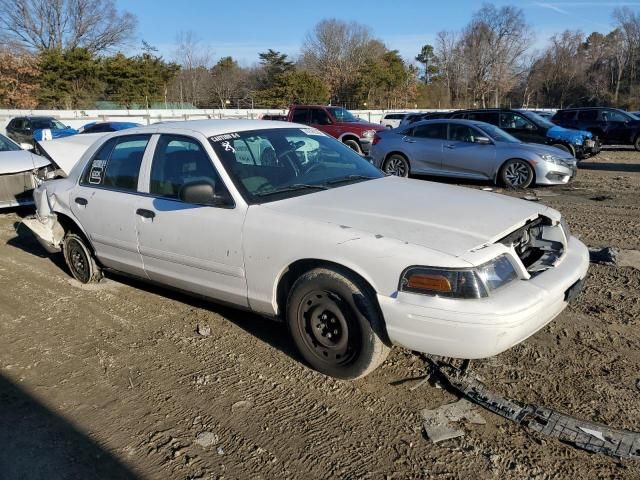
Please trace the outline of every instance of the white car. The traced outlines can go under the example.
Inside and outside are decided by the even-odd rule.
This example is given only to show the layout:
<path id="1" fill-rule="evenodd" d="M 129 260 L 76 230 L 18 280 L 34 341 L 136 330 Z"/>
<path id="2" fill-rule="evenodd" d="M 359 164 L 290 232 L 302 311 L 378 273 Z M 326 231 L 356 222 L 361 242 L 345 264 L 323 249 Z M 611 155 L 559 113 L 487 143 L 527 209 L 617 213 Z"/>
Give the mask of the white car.
<path id="1" fill-rule="evenodd" d="M 570 233 L 558 212 L 544 206 L 483 191 L 396 177 L 388 177 L 345 145 L 312 128 L 285 122 L 204 120 L 154 125 L 108 134 L 95 141 L 66 178 L 46 181 L 36 189 L 37 217 L 24 221 L 50 251 L 62 250 L 69 270 L 79 282 L 99 281 L 103 270 L 114 270 L 284 320 L 303 358 L 317 370 L 343 379 L 365 376 L 383 362 L 392 344 L 437 355 L 472 359 L 496 355 L 529 337 L 557 316 L 580 289 L 588 267 L 588 249 Z"/>
<path id="2" fill-rule="evenodd" d="M 388 113 L 384 114 L 384 115 L 380 121 L 380 124 L 384 126 L 389 129 L 397 128 L 401 122 L 408 113 L 400 113 L 396 112 L 394 113 Z"/>
<path id="3" fill-rule="evenodd" d="M 32 145 L 26 144 L 20 145 L 0 133 L 0 209 L 33 204 L 33 197 L 32 192 L 40 179 L 44 179 L 52 169 L 48 160 L 42 157 L 27 151 Z"/>

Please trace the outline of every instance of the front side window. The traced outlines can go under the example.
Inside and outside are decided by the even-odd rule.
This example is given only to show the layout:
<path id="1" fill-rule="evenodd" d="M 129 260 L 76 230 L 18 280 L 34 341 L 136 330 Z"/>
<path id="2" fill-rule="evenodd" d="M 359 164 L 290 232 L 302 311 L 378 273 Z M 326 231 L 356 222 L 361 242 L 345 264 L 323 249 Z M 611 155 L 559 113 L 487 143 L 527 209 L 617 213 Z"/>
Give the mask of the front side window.
<path id="1" fill-rule="evenodd" d="M 442 123 L 437 123 L 433 124 L 418 125 L 413 129 L 412 136 L 420 138 L 437 139 L 447 139 L 447 125 Z"/>
<path id="2" fill-rule="evenodd" d="M 449 127 L 449 140 L 469 143 L 473 143 L 476 137 L 480 135 L 472 128 L 466 125 L 450 124 Z"/>
<path id="3" fill-rule="evenodd" d="M 631 119 L 627 117 L 627 116 L 620 112 L 618 112 L 614 110 L 608 110 L 604 112 L 605 119 L 606 121 L 617 122 L 625 122 Z"/>
<path id="4" fill-rule="evenodd" d="M 0 152 L 14 151 L 18 151 L 22 149 L 21 148 L 13 142 L 6 137 L 2 135 L 0 135 Z"/>
<path id="5" fill-rule="evenodd" d="M 486 123 L 478 124 L 476 126 L 485 133 L 496 142 L 517 143 L 521 143 L 521 141 L 504 131 L 494 125 Z"/>
<path id="6" fill-rule="evenodd" d="M 196 182 L 206 182 L 213 186 L 215 191 L 219 192 L 225 188 L 216 171 L 209 157 L 199 142 L 192 138 L 176 135 L 162 135 L 157 144 L 152 162 L 150 180 L 150 193 L 157 196 L 176 200 L 180 198 L 180 191 L 185 184 Z"/>
<path id="7" fill-rule="evenodd" d="M 138 180 L 140 168 L 146 147 L 149 141 L 150 135 L 132 135 L 113 138 L 103 144 L 89 163 L 80 183 L 87 186 L 95 186 L 127 191 L 137 191 Z"/>
<path id="8" fill-rule="evenodd" d="M 62 123 L 55 119 L 34 119 L 30 122 L 33 129 L 64 129 L 67 127 Z"/>
<path id="9" fill-rule="evenodd" d="M 209 139 L 212 146 L 239 190 L 249 203 L 262 203 L 320 190 L 334 188 L 351 183 L 383 177 L 383 173 L 345 145 L 313 128 L 284 128 L 280 129 L 265 129 L 230 133 L 214 136 Z"/>
<path id="10" fill-rule="evenodd" d="M 510 112 L 505 112 L 500 114 L 500 128 L 514 129 L 519 130 L 532 130 L 536 128 L 527 120 L 523 116 Z"/>
<path id="11" fill-rule="evenodd" d="M 335 119 L 339 122 L 359 122 L 360 120 L 358 117 L 354 116 L 351 112 L 344 108 L 340 107 L 328 107 L 327 109 Z"/>
<path id="12" fill-rule="evenodd" d="M 315 108 L 317 109 L 311 109 L 311 119 L 310 123 L 320 125 L 327 125 L 331 124 L 330 118 L 326 112 L 322 109 Z"/>

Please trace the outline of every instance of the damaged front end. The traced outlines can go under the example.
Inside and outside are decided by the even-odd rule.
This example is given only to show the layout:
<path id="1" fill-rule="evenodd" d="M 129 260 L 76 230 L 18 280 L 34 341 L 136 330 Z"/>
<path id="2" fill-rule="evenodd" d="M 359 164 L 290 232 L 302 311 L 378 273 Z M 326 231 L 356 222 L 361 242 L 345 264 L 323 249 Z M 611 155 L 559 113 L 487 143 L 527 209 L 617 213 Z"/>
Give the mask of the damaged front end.
<path id="1" fill-rule="evenodd" d="M 515 252 L 530 276 L 533 277 L 555 266 L 565 253 L 566 247 L 570 234 L 564 222 L 553 222 L 549 217 L 539 216 L 498 241 Z"/>
<path id="2" fill-rule="evenodd" d="M 38 186 L 33 192 L 33 196 L 36 204 L 36 214 L 26 218 L 21 222 L 31 230 L 41 245 L 50 253 L 56 253 L 61 251 L 61 246 L 65 231 L 58 221 L 57 215 L 53 212 L 45 183 Z"/>

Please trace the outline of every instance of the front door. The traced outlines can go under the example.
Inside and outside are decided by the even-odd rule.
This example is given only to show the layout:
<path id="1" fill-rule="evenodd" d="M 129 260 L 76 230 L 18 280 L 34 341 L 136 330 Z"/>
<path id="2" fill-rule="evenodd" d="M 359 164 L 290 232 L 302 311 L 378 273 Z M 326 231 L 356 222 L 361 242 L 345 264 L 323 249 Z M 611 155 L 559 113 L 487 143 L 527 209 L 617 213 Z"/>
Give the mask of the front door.
<path id="1" fill-rule="evenodd" d="M 238 305 L 248 306 L 241 236 L 246 209 L 234 205 L 210 158 L 211 147 L 205 148 L 206 138 L 199 139 L 189 136 L 162 134 L 158 139 L 151 165 L 149 181 L 145 189 L 150 194 L 142 197 L 135 217 L 140 251 L 144 262 L 145 271 L 150 279 L 181 289 Z M 206 182 L 214 186 L 218 195 L 231 200 L 225 203 L 195 204 L 181 200 L 181 189 L 191 182 Z"/>
<path id="2" fill-rule="evenodd" d="M 150 135 L 125 135 L 110 139 L 100 148 L 88 163 L 79 183 L 71 194 L 70 203 L 73 214 L 78 218 L 88 235 L 97 257 L 105 266 L 138 276 L 145 276 L 142 259 L 138 251 L 136 228 L 136 211 L 139 200 L 138 185 L 140 168 L 145 151 L 150 139 Z"/>
<path id="3" fill-rule="evenodd" d="M 499 127 L 525 143 L 546 143 L 546 128 L 543 132 L 529 120 L 522 115 L 514 112 L 500 112 L 499 117 Z"/>
<path id="4" fill-rule="evenodd" d="M 448 139 L 444 145 L 442 168 L 444 172 L 457 176 L 481 179 L 487 179 L 492 178 L 496 154 L 495 147 L 492 143 L 488 144 L 482 144 L 477 142 L 477 137 L 486 137 L 486 135 L 472 127 L 467 125 L 451 123 L 449 126 L 449 132 Z"/>

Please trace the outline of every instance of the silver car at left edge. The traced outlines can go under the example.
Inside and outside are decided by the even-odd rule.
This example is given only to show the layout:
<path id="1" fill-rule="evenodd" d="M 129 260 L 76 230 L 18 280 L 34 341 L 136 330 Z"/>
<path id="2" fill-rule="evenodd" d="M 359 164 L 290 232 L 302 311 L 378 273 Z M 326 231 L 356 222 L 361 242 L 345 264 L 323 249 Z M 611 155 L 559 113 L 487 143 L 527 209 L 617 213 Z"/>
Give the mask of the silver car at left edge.
<path id="1" fill-rule="evenodd" d="M 108 269 L 168 286 L 284 321 L 296 347 L 309 365 L 328 375 L 350 379 L 366 376 L 384 361 L 392 345 L 448 357 L 477 358 L 493 356 L 518 344 L 553 320 L 579 292 L 589 264 L 587 248 L 572 235 L 558 212 L 546 206 L 489 192 L 386 175 L 344 144 L 314 128 L 287 122 L 238 120 L 199 120 L 152 125 L 108 134 L 88 146 L 66 178 L 45 181 L 35 189 L 37 216 L 23 221 L 51 252 L 62 250 L 69 271 L 79 282 L 97 282 Z M 48 153 L 57 164 L 55 151 L 68 158 L 73 149 L 58 149 L 54 140 L 47 143 Z M 65 145 L 86 141 L 67 137 Z"/>
<path id="2" fill-rule="evenodd" d="M 567 152 L 550 146 L 522 142 L 494 125 L 478 121 L 447 119 L 435 119 L 418 122 L 405 127 L 379 132 L 374 137 L 370 153 L 373 163 L 387 173 L 405 177 L 411 174 L 421 174 L 491 181 L 513 188 L 525 188 L 531 185 L 567 184 L 577 173 L 577 160 Z"/>

